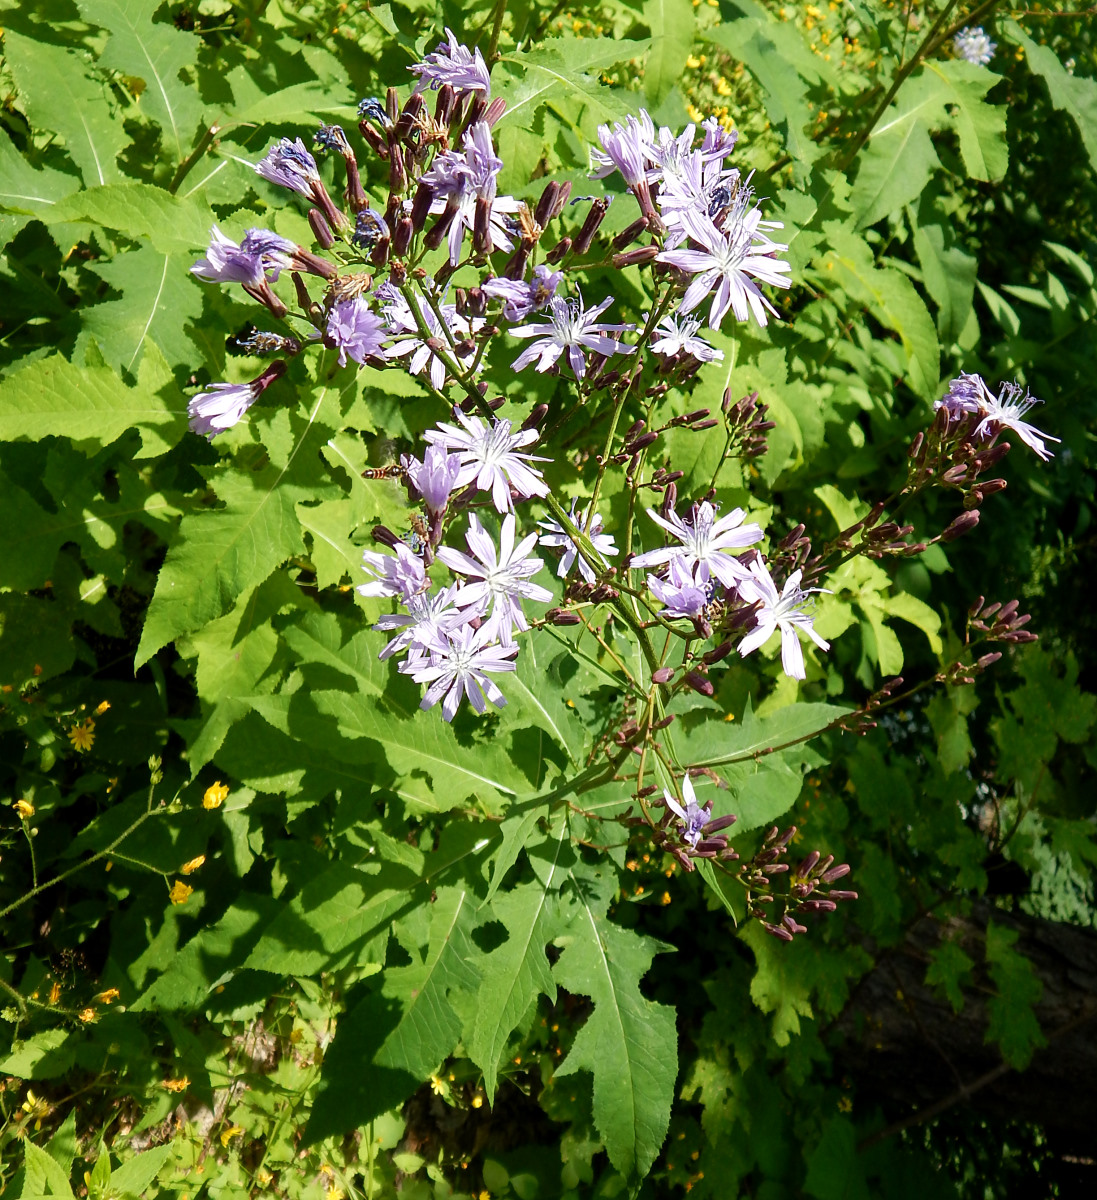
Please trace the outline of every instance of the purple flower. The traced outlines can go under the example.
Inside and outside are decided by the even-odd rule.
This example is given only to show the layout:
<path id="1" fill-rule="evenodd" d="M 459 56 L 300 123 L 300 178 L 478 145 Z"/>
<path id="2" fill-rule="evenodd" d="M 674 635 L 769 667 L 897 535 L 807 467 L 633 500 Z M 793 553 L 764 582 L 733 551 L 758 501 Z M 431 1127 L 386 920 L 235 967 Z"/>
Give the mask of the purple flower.
<path id="1" fill-rule="evenodd" d="M 403 601 L 408 612 L 382 615 L 373 627 L 377 631 L 401 630 L 396 637 L 390 640 L 380 652 L 378 657 L 383 660 L 408 649 L 418 656 L 426 655 L 433 644 L 459 626 L 468 624 L 477 614 L 474 608 L 456 609 L 453 602 L 458 590 L 455 585 L 431 594 L 423 591 Z"/>
<path id="2" fill-rule="evenodd" d="M 519 448 L 537 441 L 537 430 L 523 430 L 513 433 L 511 421 L 497 417 L 490 429 L 477 416 L 468 416 L 456 408 L 453 415 L 462 428 L 446 424 L 425 433 L 423 438 L 430 444 L 460 454 L 462 466 L 455 486 L 462 487 L 474 481 L 479 491 L 491 491 L 494 505 L 499 513 L 506 513 L 512 509 L 511 490 L 524 498 L 547 495 L 548 489 L 539 472 L 526 464 L 536 461 L 551 461 L 540 457 L 519 452 Z"/>
<path id="3" fill-rule="evenodd" d="M 511 329 L 510 333 L 515 337 L 540 339 L 525 349 L 512 364 L 513 370 L 521 370 L 538 358 L 537 371 L 542 373 L 555 365 L 565 350 L 571 367 L 577 379 L 582 379 L 586 372 L 585 348 L 608 357 L 617 353 L 634 353 L 635 347 L 624 345 L 610 334 L 634 330 L 634 324 L 602 324 L 596 320 L 615 299 L 612 295 L 590 310 L 585 310 L 580 294 L 577 299 L 569 302 L 555 295 L 548 303 L 552 323 L 537 323 Z"/>
<path id="4" fill-rule="evenodd" d="M 475 630 L 467 624 L 439 634 L 426 643 L 427 654 L 408 659 L 400 664 L 399 671 L 412 676 L 415 682 L 429 684 L 419 707 L 426 711 L 441 700 L 444 721 L 452 721 L 462 698 L 466 696 L 477 713 L 484 713 L 488 699 L 498 708 L 504 708 L 507 700 L 487 674 L 514 671 L 517 646 L 493 645 L 485 627 Z"/>
<path id="5" fill-rule="evenodd" d="M 1033 406 L 1041 402 L 1026 390 L 1022 393 L 1021 385 L 1007 382 L 1001 385 L 999 394 L 996 399 L 983 384 L 985 394 L 981 397 L 978 410 L 982 418 L 971 434 L 974 438 L 995 437 L 1005 429 L 1011 430 L 1043 460 L 1048 461 L 1052 455 L 1045 445 L 1044 439 L 1058 443 L 1060 439 L 1044 433 L 1022 419 Z"/>
<path id="6" fill-rule="evenodd" d="M 258 254 L 270 281 L 277 281 L 281 270 L 297 266 L 301 248 L 295 243 L 271 231 L 259 228 L 250 228 L 246 232 L 241 244 L 241 250 L 249 254 Z"/>
<path id="7" fill-rule="evenodd" d="M 723 352 L 715 348 L 696 334 L 700 326 L 700 320 L 692 317 L 671 315 L 663 319 L 656 327 L 655 332 L 662 336 L 651 343 L 651 351 L 669 358 L 684 353 L 703 363 L 722 360 Z"/>
<path id="8" fill-rule="evenodd" d="M 514 247 L 506 226 L 506 216 L 521 209 L 521 202 L 514 197 L 497 197 L 497 177 L 504 163 L 495 153 L 490 128 L 485 121 L 478 121 L 463 138 L 464 153 L 449 151 L 439 155 L 421 180 L 436 196 L 430 212 L 451 214 L 447 238 L 451 265 L 458 265 L 465 230 L 475 233 L 478 209 L 485 209 L 491 247 L 510 250 Z"/>
<path id="9" fill-rule="evenodd" d="M 813 617 L 803 611 L 803 607 L 810 602 L 810 593 L 825 589 L 800 590 L 799 584 L 803 573 L 798 569 L 791 574 L 779 595 L 768 569 L 759 562 L 753 562 L 748 577 L 739 584 L 739 598 L 749 603 L 760 602 L 756 626 L 740 641 L 739 652 L 744 657 L 764 644 L 777 629 L 781 630 L 782 666 L 786 675 L 801 680 L 805 678 L 804 658 L 796 630 L 801 629 L 825 652 L 830 645 L 813 630 Z"/>
<path id="10" fill-rule="evenodd" d="M 975 65 L 987 65 L 992 60 L 996 47 L 981 27 L 970 27 L 960 30 L 953 39 L 954 53 L 960 58 Z"/>
<path id="11" fill-rule="evenodd" d="M 293 141 L 284 137 L 255 167 L 256 172 L 268 181 L 295 191 L 307 197 L 313 197 L 316 186 L 322 186 L 315 160 L 299 137 Z"/>
<path id="12" fill-rule="evenodd" d="M 209 390 L 192 397 L 188 403 L 189 428 L 196 433 L 211 438 L 238 423 L 267 387 L 286 371 L 285 361 L 274 361 L 256 380 L 243 384 L 217 383 L 210 385 Z"/>
<path id="13" fill-rule="evenodd" d="M 690 777 L 686 774 L 682 780 L 682 796 L 685 803 L 684 809 L 668 789 L 664 789 L 664 798 L 666 805 L 678 818 L 678 829 L 683 841 L 692 848 L 696 848 L 703 836 L 703 829 L 711 819 L 710 811 L 698 805 L 694 788 Z"/>
<path id="14" fill-rule="evenodd" d="M 458 42 L 452 31 L 447 26 L 445 30 L 448 41 L 440 43 L 434 52 L 426 56 L 423 62 L 414 65 L 408 69 L 420 76 L 415 89 L 420 90 L 425 86 L 435 90 L 448 83 L 459 93 L 481 91 L 487 99 L 490 93 L 490 77 L 488 68 L 479 49 L 472 51 Z"/>
<path id="15" fill-rule="evenodd" d="M 708 320 L 709 326 L 716 330 L 730 307 L 739 321 L 746 320 L 751 312 L 761 326 L 767 323 L 766 311 L 777 314 L 754 280 L 780 287 L 789 287 L 790 264 L 774 257 L 788 246 L 772 242 L 760 229 L 760 209 L 749 207 L 753 195 L 748 187 L 740 187 L 733 200 L 722 229 L 718 229 L 707 214 L 688 209 L 681 211 L 681 225 L 700 249 L 677 249 L 662 253 L 656 258 L 697 277 L 691 282 L 684 295 L 681 311 L 686 314 L 697 307 L 715 289 Z"/>
<path id="16" fill-rule="evenodd" d="M 530 577 L 543 569 L 543 560 L 527 557 L 538 540 L 537 533 L 530 534 L 515 546 L 516 521 L 513 513 L 508 513 L 501 524 L 499 552 L 474 513 L 469 515 L 469 529 L 465 537 L 471 556 L 447 547 L 440 547 L 436 556 L 456 573 L 467 576 L 470 581 L 460 588 L 454 601 L 458 607 L 491 603 L 491 613 L 482 627 L 505 646 L 513 644 L 513 630 L 525 631 L 529 628 L 521 606 L 521 597 L 548 604 L 553 594 L 547 589 L 530 581 Z"/>
<path id="17" fill-rule="evenodd" d="M 696 582 L 692 572 L 681 557 L 672 557 L 668 564 L 667 578 L 665 582 L 653 575 L 648 575 L 647 584 L 652 593 L 665 607 L 662 615 L 669 618 L 684 617 L 692 618 L 700 616 L 712 599 L 712 581 Z"/>
<path id="18" fill-rule="evenodd" d="M 402 542 L 397 542 L 395 548 L 396 558 L 368 550 L 363 551 L 363 570 L 375 576 L 374 580 L 357 586 L 356 590 L 364 597 L 398 596 L 406 602 L 429 587 L 422 561 Z"/>
<path id="19" fill-rule="evenodd" d="M 757 524 L 743 524 L 744 510 L 739 508 L 716 520 L 714 507 L 708 501 L 693 507 L 691 519 L 684 520 L 671 510 L 666 520 L 650 507 L 647 514 L 659 525 L 680 541 L 681 547 L 667 546 L 633 557 L 631 565 L 635 567 L 652 566 L 677 559 L 691 572 L 698 583 L 706 584 L 711 576 L 728 588 L 734 588 L 749 575 L 747 570 L 730 552 L 737 549 L 743 549 L 761 540 L 765 534 Z"/>
<path id="20" fill-rule="evenodd" d="M 551 270 L 548 266 L 540 265 L 535 268 L 529 281 L 517 281 L 502 277 L 490 279 L 481 285 L 481 289 L 487 296 L 504 300 L 503 316 L 509 321 L 516 322 L 524 319 L 532 312 L 542 310 L 555 295 L 563 276 L 563 272 Z"/>
<path id="21" fill-rule="evenodd" d="M 962 372 L 959 377 L 951 381 L 948 392 L 943 398 L 935 402 L 934 409 L 945 408 L 954 421 L 965 414 L 979 413 L 984 396 L 989 399 L 993 398 L 986 384 L 978 374 Z"/>
<path id="22" fill-rule="evenodd" d="M 264 268 L 261 255 L 255 252 L 249 252 L 221 232 L 216 224 L 211 229 L 211 239 L 205 258 L 199 260 L 190 268 L 191 272 L 208 281 L 223 283 L 229 282 L 260 286 L 264 281 Z"/>
<path id="23" fill-rule="evenodd" d="M 647 187 L 649 148 L 656 136 L 653 123 L 646 110 L 641 110 L 639 119 L 631 114 L 626 118 L 625 125 L 615 122 L 612 129 L 608 124 L 599 125 L 597 131 L 601 150 L 592 148 L 591 154 L 592 176 L 597 179 L 609 175 L 614 169 L 619 170 L 629 188 Z"/>
<path id="24" fill-rule="evenodd" d="M 339 366 L 345 366 L 348 356 L 361 365 L 370 357 L 382 356 L 385 333 L 385 322 L 370 309 L 366 301 L 359 296 L 337 301 L 329 312 L 325 329 L 325 344 L 339 349 Z"/>
<path id="25" fill-rule="evenodd" d="M 550 519 L 538 523 L 546 532 L 539 537 L 541 545 L 553 548 L 563 548 L 564 552 L 557 571 L 558 577 L 565 578 L 577 560 L 581 577 L 591 584 L 596 583 L 596 576 L 592 568 L 578 552 L 578 548 L 569 533 L 557 522 Z M 602 517 L 596 513 L 593 518 L 587 536 L 596 551 L 605 558 L 616 556 L 618 552 L 613 535 L 604 534 Z M 581 531 L 585 522 L 585 515 L 577 516 L 575 512 L 576 500 L 572 500 L 570 515 L 572 524 Z"/>
<path id="26" fill-rule="evenodd" d="M 386 358 L 410 356 L 407 369 L 411 375 L 418 375 L 427 367 L 431 384 L 438 392 L 444 387 L 448 366 L 447 362 L 430 348 L 423 339 L 409 304 L 402 294 L 396 293 L 395 298 L 384 309 L 389 321 L 389 331 L 399 338 L 383 351 Z M 432 339 L 437 338 L 447 344 L 464 340 L 485 324 L 481 318 L 466 319 L 457 312 L 455 305 L 440 303 L 439 308 L 442 315 L 441 321 L 423 296 L 416 295 L 415 302 L 420 316 Z M 464 371 L 469 370 L 475 360 L 475 348 L 458 355 L 450 349 L 450 357 L 457 360 Z"/>
<path id="27" fill-rule="evenodd" d="M 421 463 L 417 458 L 404 456 L 401 460 L 410 482 L 423 499 L 431 514 L 439 514 L 445 510 L 449 497 L 456 485 L 461 469 L 461 458 L 456 454 L 448 454 L 442 445 L 428 445 Z"/>

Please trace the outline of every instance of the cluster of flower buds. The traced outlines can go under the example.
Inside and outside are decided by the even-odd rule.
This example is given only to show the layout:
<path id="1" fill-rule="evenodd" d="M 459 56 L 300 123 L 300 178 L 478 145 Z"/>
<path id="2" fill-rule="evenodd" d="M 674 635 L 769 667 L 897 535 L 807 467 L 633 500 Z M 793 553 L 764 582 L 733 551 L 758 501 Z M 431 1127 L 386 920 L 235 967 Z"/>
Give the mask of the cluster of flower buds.
<path id="1" fill-rule="evenodd" d="M 1018 614 L 1019 602 L 1014 599 L 1005 603 L 993 603 L 984 607 L 984 598 L 979 596 L 968 612 L 967 626 L 969 640 L 972 629 L 983 635 L 982 640 L 1010 643 L 1026 643 L 1038 640 L 1038 635 L 1024 628 L 1031 619 L 1031 614 Z"/>
<path id="2" fill-rule="evenodd" d="M 660 803 L 665 813 L 652 830 L 652 840 L 667 852 L 688 871 L 694 870 L 693 859 L 736 860 L 739 856 L 728 844 L 728 837 L 722 831 L 730 827 L 738 819 L 733 814 L 713 818 L 711 800 L 702 805 L 698 804 L 692 781 L 687 773 L 682 779 L 682 795 L 680 800 L 669 790 L 665 789 Z M 658 789 L 651 787 L 643 790 L 649 795 Z"/>
<path id="3" fill-rule="evenodd" d="M 831 885 L 850 873 L 848 864 L 834 865 L 833 855 L 822 856 L 817 850 L 809 853 L 794 870 L 783 860 L 797 831 L 794 825 L 781 833 L 775 826 L 766 833 L 761 849 L 749 860 L 742 862 L 736 876 L 747 890 L 747 912 L 759 921 L 766 932 L 783 941 L 792 941 L 796 935 L 807 932 L 807 928 L 797 920 L 797 916 L 834 912 L 839 902 L 859 898 L 856 891 L 835 889 Z M 779 894 L 775 891 L 775 881 L 783 875 L 786 879 L 786 890 Z M 779 905 L 783 910 L 781 916 L 776 918 L 774 909 Z"/>
<path id="4" fill-rule="evenodd" d="M 721 406 L 727 426 L 730 454 L 748 461 L 765 455 L 768 449 L 768 432 L 775 427 L 775 422 L 767 420 L 768 406 L 760 400 L 757 392 L 753 392 L 733 403 L 733 394 L 730 388 L 725 391 Z"/>
<path id="5" fill-rule="evenodd" d="M 861 707 L 843 716 L 838 723 L 838 728 L 859 736 L 864 736 L 871 730 L 877 727 L 877 723 L 872 714 L 891 701 L 894 694 L 902 685 L 904 681 L 902 676 L 896 676 L 888 680 L 878 689 L 872 693 Z"/>

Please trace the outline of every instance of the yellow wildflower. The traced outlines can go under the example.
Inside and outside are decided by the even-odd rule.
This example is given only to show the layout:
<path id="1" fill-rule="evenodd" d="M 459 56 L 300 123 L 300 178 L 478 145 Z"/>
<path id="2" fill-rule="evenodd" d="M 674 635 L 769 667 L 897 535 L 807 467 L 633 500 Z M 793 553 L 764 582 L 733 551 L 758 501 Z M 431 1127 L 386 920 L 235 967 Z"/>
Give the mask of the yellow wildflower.
<path id="1" fill-rule="evenodd" d="M 174 884 L 169 894 L 169 899 L 173 905 L 180 905 L 185 903 L 193 893 L 193 888 L 192 888 L 178 879 Z"/>
<path id="2" fill-rule="evenodd" d="M 95 708 L 95 715 L 100 716 L 110 709 L 111 706 L 109 701 L 104 700 Z"/>
<path id="3" fill-rule="evenodd" d="M 165 1089 L 177 1094 L 185 1092 L 189 1088 L 190 1084 L 189 1077 L 185 1076 L 179 1079 L 169 1079 L 162 1081 L 162 1085 Z"/>
<path id="4" fill-rule="evenodd" d="M 98 1015 L 94 1009 L 90 1007 L 86 1007 L 78 1014 L 79 1018 L 83 1023 L 88 1024 L 92 1023 L 96 1020 Z"/>
<path id="5" fill-rule="evenodd" d="M 206 860 L 205 855 L 199 855 L 182 865 L 180 870 L 183 875 L 189 875 L 201 867 Z"/>
<path id="6" fill-rule="evenodd" d="M 61 998 L 62 990 L 60 983 L 56 981 L 54 981 L 51 986 L 49 997 L 49 1003 L 52 1005 L 56 1005 Z"/>
<path id="7" fill-rule="evenodd" d="M 241 1126 L 233 1124 L 221 1132 L 220 1137 L 221 1143 L 223 1147 L 227 1148 L 230 1141 L 234 1138 L 242 1135 L 244 1131 Z"/>
<path id="8" fill-rule="evenodd" d="M 202 803 L 203 807 L 208 810 L 212 810 L 220 807 L 229 794 L 229 789 L 227 785 L 223 785 L 220 781 L 215 781 L 206 791 L 203 796 Z"/>
<path id="9" fill-rule="evenodd" d="M 95 995 L 93 998 L 96 1002 L 108 1005 L 112 1003 L 119 998 L 120 994 L 119 989 L 115 988 L 111 988 Z"/>
<path id="10" fill-rule="evenodd" d="M 95 725 L 94 720 L 88 719 L 71 727 L 67 734 L 77 752 L 85 752 L 90 749 L 94 741 L 94 731 Z"/>
<path id="11" fill-rule="evenodd" d="M 26 820 L 34 816 L 36 810 L 32 804 L 25 799 L 20 799 L 12 805 L 20 819 Z"/>
<path id="12" fill-rule="evenodd" d="M 852 1111 L 853 1105 L 852 1100 L 847 1096 L 843 1096 L 839 1098 L 837 1106 L 840 1112 L 847 1113 Z"/>
<path id="13" fill-rule="evenodd" d="M 437 1076 L 432 1074 L 430 1081 L 432 1092 L 436 1095 L 443 1095 L 446 1090 L 446 1084 Z"/>
<path id="14" fill-rule="evenodd" d="M 21 1107 L 28 1120 L 34 1120 L 36 1130 L 41 1130 L 42 1121 L 52 1112 L 52 1105 L 47 1101 L 36 1096 L 32 1089 L 28 1088 L 27 1095 Z"/>

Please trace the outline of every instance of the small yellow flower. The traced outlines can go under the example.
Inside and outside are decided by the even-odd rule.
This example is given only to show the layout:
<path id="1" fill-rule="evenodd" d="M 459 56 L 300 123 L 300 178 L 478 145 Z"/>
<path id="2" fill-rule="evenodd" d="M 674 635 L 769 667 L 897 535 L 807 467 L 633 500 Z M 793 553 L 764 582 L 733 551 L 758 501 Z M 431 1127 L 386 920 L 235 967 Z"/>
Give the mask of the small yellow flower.
<path id="1" fill-rule="evenodd" d="M 109 701 L 104 700 L 95 708 L 95 716 L 101 716 L 110 709 L 111 705 Z"/>
<path id="2" fill-rule="evenodd" d="M 61 984 L 55 980 L 51 986 L 49 997 L 49 1003 L 55 1005 L 59 1002 L 62 992 Z"/>
<path id="3" fill-rule="evenodd" d="M 853 1105 L 852 1100 L 847 1096 L 843 1096 L 839 1098 L 837 1106 L 839 1110 L 844 1113 L 852 1112 Z"/>
<path id="4" fill-rule="evenodd" d="M 326 1190 L 325 1194 L 326 1200 L 344 1200 L 346 1193 L 335 1183 L 333 1182 Z"/>
<path id="5" fill-rule="evenodd" d="M 223 1147 L 227 1148 L 230 1141 L 234 1138 L 242 1135 L 244 1131 L 241 1126 L 233 1124 L 221 1132 L 220 1137 L 221 1143 Z"/>
<path id="6" fill-rule="evenodd" d="M 205 855 L 199 855 L 182 865 L 180 870 L 183 875 L 188 875 L 199 869 L 203 865 L 206 860 Z"/>
<path id="7" fill-rule="evenodd" d="M 25 820 L 29 819 L 34 816 L 36 810 L 32 804 L 25 799 L 21 798 L 12 805 L 20 819 Z"/>
<path id="8" fill-rule="evenodd" d="M 169 1079 L 162 1081 L 162 1085 L 165 1089 L 177 1094 L 185 1092 L 189 1088 L 190 1084 L 189 1077 L 185 1076 L 179 1079 Z"/>
<path id="9" fill-rule="evenodd" d="M 42 1122 L 52 1111 L 52 1105 L 45 1100 L 36 1096 L 32 1090 L 28 1088 L 26 1099 L 21 1106 L 22 1110 L 26 1115 L 28 1120 L 34 1120 L 36 1130 L 40 1130 Z"/>
<path id="10" fill-rule="evenodd" d="M 85 1007 L 78 1015 L 79 1019 L 86 1024 L 92 1023 L 97 1019 L 98 1015 L 94 1009 L 90 1007 Z"/>
<path id="11" fill-rule="evenodd" d="M 485 1097 L 479 1093 L 478 1093 L 473 1096 L 471 1102 L 471 1106 L 476 1109 L 483 1107 Z"/>
<path id="12" fill-rule="evenodd" d="M 109 1005 L 119 998 L 120 994 L 119 989 L 115 988 L 111 988 L 94 995 L 93 1000 L 101 1004 Z"/>
<path id="13" fill-rule="evenodd" d="M 90 749 L 94 741 L 94 733 L 95 725 L 94 720 L 88 719 L 71 727 L 67 734 L 77 752 L 85 752 Z"/>
<path id="14" fill-rule="evenodd" d="M 430 1081 L 432 1092 L 436 1095 L 443 1095 L 446 1090 L 446 1084 L 437 1076 L 432 1074 Z"/>
<path id="15" fill-rule="evenodd" d="M 220 781 L 215 781 L 206 791 L 203 796 L 202 803 L 203 807 L 208 810 L 212 810 L 220 807 L 229 794 L 229 789 L 227 785 L 223 785 Z"/>
<path id="16" fill-rule="evenodd" d="M 180 905 L 185 903 L 193 893 L 193 888 L 192 888 L 178 879 L 174 884 L 169 894 L 170 902 L 174 905 Z"/>

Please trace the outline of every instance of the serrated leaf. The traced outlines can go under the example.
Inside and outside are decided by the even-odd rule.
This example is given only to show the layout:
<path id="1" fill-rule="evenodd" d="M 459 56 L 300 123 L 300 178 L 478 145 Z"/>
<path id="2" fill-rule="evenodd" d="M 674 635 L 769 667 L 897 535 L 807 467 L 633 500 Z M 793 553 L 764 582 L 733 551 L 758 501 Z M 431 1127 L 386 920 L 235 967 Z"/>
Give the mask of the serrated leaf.
<path id="1" fill-rule="evenodd" d="M 128 182 L 100 187 L 90 187 L 67 197 L 42 218 L 49 221 L 89 222 L 118 232 L 135 241 L 148 241 L 154 249 L 164 254 L 175 253 L 191 255 L 207 245 L 215 215 L 203 196 L 177 197 L 162 189 L 147 184 Z M 185 273 L 192 263 L 188 262 L 182 268 Z"/>
<path id="2" fill-rule="evenodd" d="M 778 1046 L 788 1046 L 792 1036 L 800 1032 L 800 1018 L 812 1019 L 811 984 L 787 944 L 766 933 L 757 921 L 751 921 L 740 935 L 754 953 L 757 968 L 750 985 L 751 999 L 762 1012 L 773 1015 L 772 1038 Z"/>
<path id="3" fill-rule="evenodd" d="M 1002 79 L 984 66 L 970 63 L 960 58 L 925 60 L 925 69 L 941 80 L 948 122 L 957 134 L 962 158 L 970 177 L 985 182 L 996 182 L 1004 177 L 1008 164 L 1008 148 L 1006 140 L 1006 105 L 990 105 L 985 100 L 986 93 Z"/>
<path id="4" fill-rule="evenodd" d="M 958 339 L 971 313 L 979 260 L 962 249 L 950 225 L 912 220 L 915 250 L 922 270 L 926 293 L 937 306 L 937 326 L 942 342 L 947 345 Z"/>
<path id="5" fill-rule="evenodd" d="M 998 1042 L 1003 1058 L 1017 1070 L 1024 1070 L 1028 1065 L 1036 1048 L 1047 1044 L 1034 1013 L 1034 1007 L 1042 996 L 1043 986 L 1032 961 L 1012 948 L 1019 936 L 1017 931 L 990 921 L 987 926 L 986 955 L 989 974 L 998 992 L 987 1003 L 989 1022 L 985 1040 Z"/>
<path id="6" fill-rule="evenodd" d="M 795 703 L 763 717 L 757 717 L 749 706 L 739 721 L 726 722 L 719 718 L 702 722 L 676 738 L 675 746 L 682 764 L 690 766 L 718 766 L 733 762 L 750 760 L 758 753 L 802 739 L 822 731 L 850 710 L 846 707 L 819 703 Z"/>
<path id="7" fill-rule="evenodd" d="M 507 678 L 505 688 L 508 703 L 502 714 L 501 729 L 523 728 L 532 725 L 547 733 L 554 744 L 561 748 L 573 765 L 579 762 L 587 743 L 586 731 L 576 709 L 567 705 L 564 684 L 559 671 L 560 660 L 567 658 L 566 652 L 562 653 L 558 641 L 544 631 L 532 631 L 523 638 L 515 672 Z M 532 775 L 535 780 L 540 779 L 541 771 L 539 762 Z"/>
<path id="8" fill-rule="evenodd" d="M 645 1177 L 666 1137 L 677 1072 L 677 1037 L 674 1009 L 646 999 L 638 987 L 655 954 L 669 947 L 608 922 L 606 911 L 615 886 L 610 876 L 585 871 L 580 878 L 570 874 L 578 909 L 568 933 L 565 947 L 552 972 L 558 984 L 572 992 L 590 996 L 595 1009 L 581 1028 L 564 1063 L 556 1071 L 557 1078 L 585 1069 L 594 1076 L 594 1120 L 613 1166 L 629 1179 Z"/>
<path id="9" fill-rule="evenodd" d="M 202 107 L 202 101 L 193 85 L 180 79 L 180 72 L 192 69 L 202 41 L 197 35 L 179 29 L 170 21 L 153 22 L 153 16 L 163 5 L 163 0 L 78 0 L 78 7 L 87 21 L 108 30 L 110 35 L 100 59 L 101 66 L 144 81 L 146 85 L 136 107 L 161 127 L 166 151 L 175 163 L 181 161 L 189 152 Z"/>
<path id="10" fill-rule="evenodd" d="M 14 1043 L 9 1053 L 0 1058 L 0 1068 L 6 1075 L 31 1080 L 50 1079 L 64 1074 L 72 1067 L 75 1057 L 76 1035 L 65 1029 L 48 1029 Z"/>
<path id="11" fill-rule="evenodd" d="M 516 51 L 500 56 L 501 78 L 493 81 L 493 92 L 506 98 L 509 106 L 495 128 L 502 130 L 516 123 L 528 128 L 538 110 L 548 102 L 565 99 L 573 104 L 578 101 L 588 105 L 595 120 L 622 119 L 631 108 L 622 94 L 604 86 L 599 81 L 598 72 L 628 59 L 641 58 L 650 47 L 651 39 L 624 40 L 561 38 L 546 41 L 530 51 Z"/>
<path id="12" fill-rule="evenodd" d="M 143 364 L 135 386 L 129 388 L 109 366 L 75 366 L 59 354 L 35 361 L 0 382 L 0 440 L 12 441 L 24 438 L 35 441 L 52 436 L 65 437 L 89 454 L 117 440 L 128 428 L 137 427 L 157 451 L 166 446 L 159 429 L 176 441 L 185 427 L 186 404 L 162 365 L 152 359 Z"/>
<path id="13" fill-rule="evenodd" d="M 23 1141 L 26 1171 L 22 1195 L 28 1198 L 35 1198 L 41 1196 L 63 1197 L 67 1200 L 73 1200 L 73 1194 L 68 1179 L 59 1164 L 46 1152 L 32 1142 L 26 1137 Z"/>
<path id="14" fill-rule="evenodd" d="M 160 572 L 143 628 L 135 665 L 139 667 L 163 646 L 223 615 L 246 590 L 261 583 L 285 560 L 305 548 L 295 506 L 300 499 L 321 496 L 329 486 L 316 478 L 315 459 L 331 430 L 319 422 L 334 403 L 334 391 L 324 387 L 308 418 L 282 412 L 291 442 L 290 453 L 255 469 L 227 464 L 214 474 L 210 483 L 224 507 L 186 513 Z"/>
<path id="15" fill-rule="evenodd" d="M 75 51 L 47 42 L 27 38 L 9 28 L 4 31 L 4 52 L 19 94 L 19 103 L 32 127 L 58 135 L 64 139 L 66 149 L 89 187 L 116 181 L 120 175 L 115 159 L 130 142 L 120 120 L 116 119 L 104 83 L 94 75 L 85 56 Z"/>
<path id="16" fill-rule="evenodd" d="M 499 1068 L 510 1036 L 539 994 L 545 994 L 555 1003 L 556 987 L 545 950 L 547 943 L 565 931 L 572 915 L 562 908 L 558 891 L 573 861 L 568 823 L 561 814 L 551 834 L 535 851 L 540 868 L 537 881 L 495 895 L 490 908 L 508 931 L 508 940 L 486 957 L 481 965 L 482 979 L 477 995 L 476 1014 L 468 1046 L 469 1057 L 482 1069 L 489 1105 L 494 1103 Z"/>
<path id="17" fill-rule="evenodd" d="M 135 1197 L 142 1197 L 161 1169 L 177 1153 L 171 1144 L 165 1144 L 142 1152 L 127 1160 L 112 1172 L 110 1183 L 112 1192 Z"/>
<path id="18" fill-rule="evenodd" d="M 1010 21 L 1005 23 L 1003 30 L 1006 36 L 1024 49 L 1029 68 L 1043 79 L 1054 107 L 1069 114 L 1077 128 L 1092 166 L 1097 170 L 1097 79 L 1069 74 L 1051 46 L 1035 44 L 1016 22 Z"/>
<path id="19" fill-rule="evenodd" d="M 33 216 L 49 223 L 51 210 L 60 202 L 80 187 L 79 178 L 50 168 L 34 168 L 19 152 L 6 134 L 0 136 L 0 210 L 14 215 L 0 218 L 0 245 L 6 245 Z"/>
<path id="20" fill-rule="evenodd" d="M 926 970 L 925 981 L 927 985 L 940 989 L 946 997 L 954 1012 L 958 1014 L 964 1006 L 963 986 L 974 966 L 974 962 L 955 941 L 942 941 L 931 953 L 931 960 Z"/>
<path id="21" fill-rule="evenodd" d="M 651 32 L 651 47 L 645 60 L 644 77 L 644 92 L 648 105 L 653 108 L 658 107 L 676 84 L 693 43 L 696 18 L 692 0 L 644 0 L 643 17 Z"/>

